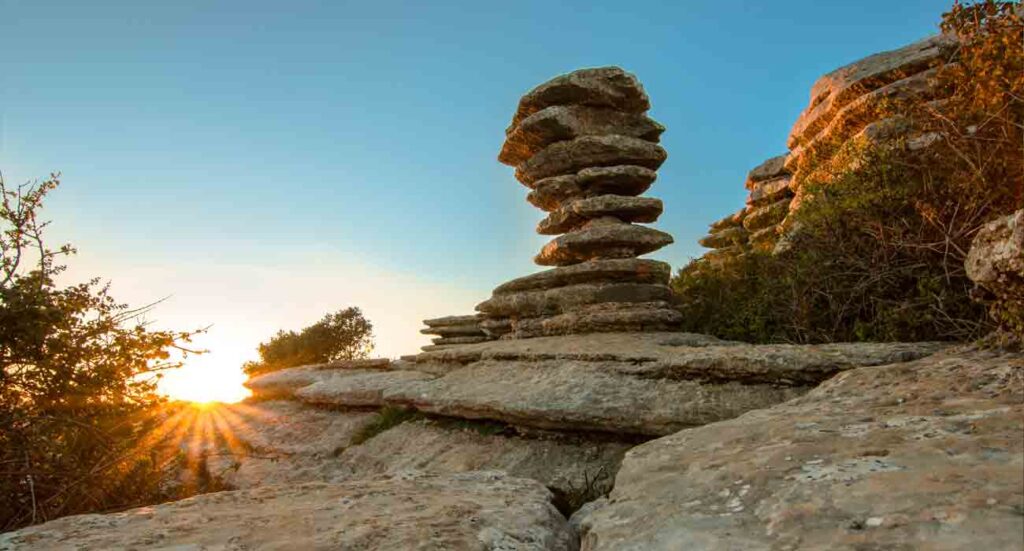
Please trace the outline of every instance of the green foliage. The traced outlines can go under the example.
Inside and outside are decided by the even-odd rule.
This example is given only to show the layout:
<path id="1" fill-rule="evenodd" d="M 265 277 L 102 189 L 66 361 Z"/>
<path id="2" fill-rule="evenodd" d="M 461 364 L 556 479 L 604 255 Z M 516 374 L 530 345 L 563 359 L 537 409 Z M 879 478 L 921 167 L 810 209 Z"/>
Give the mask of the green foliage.
<path id="1" fill-rule="evenodd" d="M 148 330 L 141 317 L 147 308 L 133 310 L 111 298 L 108 287 L 97 280 L 61 288 L 53 278 L 65 268 L 57 264 L 58 258 L 74 251 L 66 245 L 54 250 L 45 246 L 42 233 L 47 224 L 36 219 L 45 196 L 59 185 L 57 175 L 42 183 L 9 190 L 0 178 L 0 223 L 4 227 L 0 240 L 0 463 L 0 531 L 69 514 L 102 511 L 168 499 L 175 493 L 166 483 L 174 468 L 140 443 L 157 422 L 163 401 L 154 391 L 159 372 L 179 365 L 169 359 L 171 350 L 184 351 L 191 333 Z"/>
<path id="2" fill-rule="evenodd" d="M 994 327 L 982 306 L 970 299 L 971 285 L 963 266 L 973 236 L 986 221 L 1024 207 L 1024 55 L 1021 23 L 1007 3 L 987 1 L 968 7 L 957 5 L 944 18 L 943 28 L 962 39 L 954 62 L 939 68 L 936 85 L 944 91 L 942 102 L 911 98 L 897 106 L 910 122 L 909 136 L 930 137 L 928 147 L 909 147 L 906 141 L 849 140 L 842 134 L 835 143 L 816 146 L 828 155 L 807 157 L 800 168 L 800 207 L 790 217 L 786 251 L 775 255 L 754 251 L 720 264 L 698 259 L 680 270 L 671 282 L 680 299 L 686 330 L 753 342 L 817 342 L 871 340 L 971 340 Z"/>
<path id="3" fill-rule="evenodd" d="M 422 414 L 413 409 L 409 409 L 391 406 L 385 406 L 380 411 L 375 419 L 357 432 L 351 440 L 351 445 L 359 445 L 369 440 L 375 436 L 399 425 L 406 422 L 422 418 Z"/>
<path id="4" fill-rule="evenodd" d="M 267 342 L 259 345 L 260 362 L 247 362 L 243 367 L 244 371 L 251 375 L 285 368 L 343 360 L 366 358 L 373 347 L 372 324 L 363 317 L 359 307 L 350 307 L 327 315 L 318 322 L 303 329 L 299 332 L 281 330 Z"/>

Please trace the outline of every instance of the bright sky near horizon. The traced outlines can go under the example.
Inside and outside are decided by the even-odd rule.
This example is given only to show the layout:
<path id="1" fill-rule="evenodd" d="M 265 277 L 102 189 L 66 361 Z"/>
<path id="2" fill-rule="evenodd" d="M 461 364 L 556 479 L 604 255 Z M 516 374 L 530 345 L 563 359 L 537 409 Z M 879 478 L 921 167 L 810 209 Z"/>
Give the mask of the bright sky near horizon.
<path id="1" fill-rule="evenodd" d="M 710 222 L 742 206 L 744 174 L 755 164 L 784 150 L 784 140 L 816 77 L 847 62 L 936 33 L 938 20 L 953 0 L 610 2 L 179 1 L 175 2 L 0 0 L 0 169 L 10 185 L 62 171 L 63 183 L 46 206 L 53 242 L 71 241 L 80 249 L 68 277 L 112 279 L 115 298 L 137 305 L 168 297 L 150 315 L 154 327 L 181 329 L 213 326 L 196 344 L 212 353 L 191 360 L 186 374 L 170 377 L 164 388 L 180 396 L 197 386 L 238 385 L 240 363 L 255 356 L 255 346 L 281 328 L 299 328 L 348 305 L 360 306 L 375 326 L 378 356 L 413 353 L 428 340 L 418 333 L 423 318 L 470 312 L 498 283 L 539 269 L 530 261 L 546 239 L 533 233 L 541 213 L 525 202 L 526 191 L 495 158 L 517 100 L 523 92 L 557 74 L 586 66 L 619 65 L 638 75 L 652 99 L 652 116 L 668 127 L 662 142 L 670 155 L 649 195 L 664 199 L 666 208 L 656 227 L 674 234 L 677 243 L 653 255 L 678 267 L 702 251 L 696 243 Z"/>

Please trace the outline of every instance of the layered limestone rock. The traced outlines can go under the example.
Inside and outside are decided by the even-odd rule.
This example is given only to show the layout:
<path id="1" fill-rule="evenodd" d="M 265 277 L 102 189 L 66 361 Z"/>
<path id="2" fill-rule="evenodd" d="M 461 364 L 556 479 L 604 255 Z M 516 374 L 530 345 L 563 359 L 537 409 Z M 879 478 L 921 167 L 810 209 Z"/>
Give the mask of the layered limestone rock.
<path id="1" fill-rule="evenodd" d="M 610 496 L 585 506 L 572 520 L 581 535 L 583 550 L 647 549 L 1021 549 L 1024 542 L 1024 355 L 965 351 L 937 355 L 908 363 L 859 368 L 842 373 L 797 400 L 710 425 L 684 431 L 635 447 L 627 453 Z"/>
<path id="2" fill-rule="evenodd" d="M 536 227 L 541 235 L 556 235 L 534 259 L 537 264 L 556 268 L 499 286 L 491 298 L 476 307 L 486 318 L 479 324 L 489 335 L 508 338 L 609 331 L 657 331 L 673 329 L 681 320 L 669 300 L 669 266 L 650 262 L 629 264 L 637 257 L 657 250 L 673 242 L 671 235 L 639 224 L 655 222 L 664 209 L 660 200 L 640 196 L 654 183 L 657 169 L 668 156 L 657 142 L 665 128 L 644 114 L 651 103 L 636 77 L 616 67 L 579 70 L 556 78 L 532 90 L 521 99 L 498 159 L 516 168 L 516 177 L 531 190 L 527 201 L 549 214 Z M 542 287 L 530 287 L 538 281 Z"/>
<path id="3" fill-rule="evenodd" d="M 459 315 L 423 320 L 426 327 L 419 332 L 428 335 L 437 335 L 432 340 L 433 344 L 422 347 L 423 351 L 434 350 L 440 347 L 452 345 L 471 344 L 487 341 L 492 338 L 480 325 L 481 319 L 480 315 Z"/>
<path id="4" fill-rule="evenodd" d="M 862 343 L 808 346 L 786 345 L 741 345 L 684 333 L 609 333 L 498 341 L 421 354 L 415 358 L 415 366 L 450 365 L 447 374 L 437 378 L 395 385 L 384 392 L 384 402 L 442 416 L 499 421 L 519 426 L 566 431 L 600 431 L 621 434 L 658 436 L 732 417 L 796 397 L 840 371 L 860 366 L 912 360 L 941 350 L 942 344 Z"/>
<path id="5" fill-rule="evenodd" d="M 332 484 L 311 483 L 212 493 L 180 501 L 105 515 L 76 515 L 0 535 L 0 548 L 13 550 L 120 549 L 470 549 L 576 550 L 564 517 L 552 505 L 553 494 L 536 481 L 511 477 L 501 472 L 474 472 L 448 475 L 412 473 Z"/>
<path id="6" fill-rule="evenodd" d="M 746 207 L 709 225 L 709 234 L 698 241 L 703 246 L 715 250 L 704 257 L 714 263 L 727 262 L 744 254 L 751 249 L 769 251 L 773 249 L 780 233 L 779 224 L 787 217 L 794 194 L 791 188 L 793 179 L 786 167 L 787 154 L 783 154 L 769 159 L 749 171 L 745 184 L 748 194 Z"/>
<path id="7" fill-rule="evenodd" d="M 843 154 L 865 143 L 885 143 L 901 137 L 906 138 L 906 146 L 912 149 L 925 147 L 937 137 L 909 135 L 905 115 L 909 101 L 941 101 L 943 90 L 935 84 L 936 69 L 948 60 L 956 45 L 956 37 L 943 34 L 927 38 L 898 49 L 869 56 L 824 75 L 811 87 L 809 104 L 794 124 L 787 140 L 788 153 L 770 159 L 750 172 L 746 185 L 749 192 L 746 208 L 712 224 L 709 235 L 700 240 L 701 245 L 714 249 L 704 257 L 711 263 L 721 263 L 753 250 L 780 252 L 786 248 L 784 236 L 795 227 L 791 215 L 799 206 L 804 195 L 803 183 L 810 180 L 824 182 L 852 167 L 849 155 Z"/>

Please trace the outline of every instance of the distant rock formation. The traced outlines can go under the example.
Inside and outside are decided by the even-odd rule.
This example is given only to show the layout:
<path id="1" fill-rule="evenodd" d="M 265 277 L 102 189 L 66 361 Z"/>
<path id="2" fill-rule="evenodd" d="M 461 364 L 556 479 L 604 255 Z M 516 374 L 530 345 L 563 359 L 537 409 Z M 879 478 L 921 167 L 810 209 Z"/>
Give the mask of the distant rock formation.
<path id="1" fill-rule="evenodd" d="M 789 215 L 800 205 L 804 181 L 822 176 L 821 171 L 840 172 L 847 159 L 837 154 L 854 143 L 875 142 L 906 135 L 906 120 L 899 112 L 901 103 L 911 98 L 929 101 L 941 101 L 933 76 L 957 43 L 954 37 L 944 34 L 930 37 L 898 49 L 869 56 L 824 75 L 811 88 L 809 105 L 797 119 L 787 140 L 788 152 L 771 158 L 749 172 L 746 184 L 749 194 L 744 208 L 710 225 L 710 234 L 699 240 L 700 245 L 713 249 L 704 256 L 711 262 L 722 262 L 751 250 L 773 251 L 790 225 Z M 908 141 L 909 147 L 922 147 L 928 144 L 928 136 L 918 136 Z"/>
<path id="2" fill-rule="evenodd" d="M 447 346 L 478 343 L 493 339 L 480 326 L 481 316 L 473 314 L 474 315 L 458 315 L 424 320 L 423 322 L 427 327 L 421 330 L 419 333 L 438 336 L 432 339 L 433 344 L 421 347 L 423 351 L 439 350 Z"/>
<path id="3" fill-rule="evenodd" d="M 516 167 L 516 178 L 531 190 L 526 200 L 549 214 L 536 227 L 541 235 L 556 235 L 534 259 L 537 264 L 556 268 L 507 282 L 495 289 L 491 298 L 476 307 L 485 317 L 480 326 L 489 334 L 507 338 L 617 331 L 663 331 L 678 327 L 680 314 L 670 306 L 670 266 L 659 261 L 636 259 L 673 242 L 671 235 L 639 224 L 657 221 L 663 208 L 661 200 L 639 196 L 655 182 L 656 170 L 668 156 L 658 142 L 664 127 L 645 115 L 651 103 L 636 77 L 615 66 L 576 71 L 553 79 L 531 90 L 520 101 L 498 158 L 502 162 Z"/>

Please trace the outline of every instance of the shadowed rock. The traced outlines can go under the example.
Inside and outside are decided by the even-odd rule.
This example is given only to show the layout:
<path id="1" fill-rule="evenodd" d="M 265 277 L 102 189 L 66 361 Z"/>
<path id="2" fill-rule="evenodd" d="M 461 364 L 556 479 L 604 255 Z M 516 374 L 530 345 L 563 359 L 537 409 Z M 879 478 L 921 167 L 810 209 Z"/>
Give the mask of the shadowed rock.
<path id="1" fill-rule="evenodd" d="M 667 157 L 665 150 L 655 143 L 631 137 L 616 135 L 603 135 L 601 136 L 586 136 L 569 141 L 552 144 L 518 166 L 516 176 L 519 181 L 532 188 L 536 181 L 553 176 L 575 173 L 583 169 L 598 166 L 635 165 L 654 170 L 661 166 Z"/>
<path id="2" fill-rule="evenodd" d="M 556 105 L 541 110 L 523 120 L 508 136 L 498 157 L 499 161 L 512 166 L 518 165 L 553 143 L 590 135 L 617 134 L 657 142 L 664 127 L 643 114 L 626 112 L 613 109 L 574 105 Z"/>
<path id="3" fill-rule="evenodd" d="M 546 107 L 554 105 L 583 105 L 612 108 L 633 113 L 641 113 L 650 108 L 650 102 L 640 83 L 635 76 L 617 67 L 601 67 L 579 70 L 557 77 L 536 87 L 521 98 L 510 127 L 507 133 L 511 133 L 525 118 Z"/>
<path id="4" fill-rule="evenodd" d="M 667 284 L 671 275 L 671 268 L 667 263 L 649 259 L 607 259 L 603 260 L 594 260 L 573 265 L 551 269 L 515 279 L 498 286 L 493 292 L 494 296 L 529 290 L 547 289 L 585 283 L 609 283 L 614 282 Z"/>
<path id="5" fill-rule="evenodd" d="M 552 213 L 538 224 L 537 232 L 542 235 L 555 235 L 579 229 L 590 220 L 607 216 L 612 216 L 624 222 L 650 223 L 656 221 L 664 209 L 661 200 L 652 198 L 611 195 L 602 195 L 571 201 Z"/>
<path id="6" fill-rule="evenodd" d="M 652 252 L 672 243 L 673 239 L 669 234 L 647 227 L 621 223 L 602 223 L 591 225 L 580 230 L 560 236 L 549 242 L 535 258 L 536 264 L 548 266 L 563 266 L 600 258 L 629 258 Z"/>

